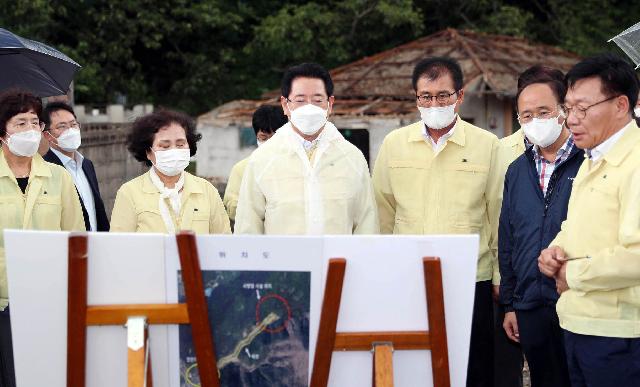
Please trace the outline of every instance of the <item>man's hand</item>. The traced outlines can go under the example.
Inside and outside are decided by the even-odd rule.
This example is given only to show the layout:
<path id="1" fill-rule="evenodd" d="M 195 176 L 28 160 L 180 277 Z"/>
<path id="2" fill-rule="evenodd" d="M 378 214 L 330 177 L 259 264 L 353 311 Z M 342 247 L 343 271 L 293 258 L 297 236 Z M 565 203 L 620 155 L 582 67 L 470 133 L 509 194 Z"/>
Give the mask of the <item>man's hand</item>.
<path id="1" fill-rule="evenodd" d="M 564 262 L 554 277 L 556 281 L 556 287 L 557 291 L 560 295 L 565 291 L 569 289 L 568 282 L 567 284 L 566 277 L 566 272 L 567 262 Z"/>
<path id="2" fill-rule="evenodd" d="M 554 277 L 563 264 L 562 260 L 566 259 L 566 254 L 563 249 L 557 246 L 552 246 L 548 248 L 543 250 L 542 251 L 538 259 L 538 266 L 540 271 L 545 275 L 549 277 Z"/>
<path id="3" fill-rule="evenodd" d="M 503 327 L 508 337 L 515 342 L 519 343 L 519 332 L 517 320 L 515 312 L 506 312 L 503 322 Z"/>
<path id="4" fill-rule="evenodd" d="M 492 288 L 492 294 L 494 302 L 498 303 L 499 302 L 500 286 L 498 285 L 493 285 Z"/>

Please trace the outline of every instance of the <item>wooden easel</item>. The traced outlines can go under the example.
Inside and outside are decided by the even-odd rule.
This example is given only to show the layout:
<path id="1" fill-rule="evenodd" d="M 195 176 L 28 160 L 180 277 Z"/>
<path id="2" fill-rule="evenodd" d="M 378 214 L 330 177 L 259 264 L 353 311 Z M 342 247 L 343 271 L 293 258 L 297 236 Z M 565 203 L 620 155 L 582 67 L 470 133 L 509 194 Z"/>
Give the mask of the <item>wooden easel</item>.
<path id="1" fill-rule="evenodd" d="M 445 322 L 441 264 L 439 258 L 425 257 L 423 261 L 424 278 L 427 304 L 429 331 L 383 332 L 336 332 L 337 322 L 340 306 L 343 283 L 346 266 L 346 259 L 330 259 L 327 275 L 316 349 L 311 379 L 311 387 L 327 387 L 333 351 L 373 351 L 373 387 L 393 387 L 393 374 L 392 353 L 394 349 L 409 350 L 430 349 L 434 387 L 450 387 L 450 381 L 446 329 Z"/>
<path id="2" fill-rule="evenodd" d="M 67 359 L 67 387 L 82 387 L 86 385 L 86 337 L 87 326 L 106 325 L 127 325 L 128 333 L 128 387 L 152 386 L 151 369 L 148 340 L 148 324 L 190 324 L 199 372 L 202 387 L 216 387 L 220 386 L 213 339 L 209 322 L 201 271 L 194 234 L 190 232 L 183 232 L 176 235 L 187 304 L 156 304 L 87 306 L 87 256 L 87 234 L 70 234 L 68 254 L 69 264 L 68 274 Z"/>

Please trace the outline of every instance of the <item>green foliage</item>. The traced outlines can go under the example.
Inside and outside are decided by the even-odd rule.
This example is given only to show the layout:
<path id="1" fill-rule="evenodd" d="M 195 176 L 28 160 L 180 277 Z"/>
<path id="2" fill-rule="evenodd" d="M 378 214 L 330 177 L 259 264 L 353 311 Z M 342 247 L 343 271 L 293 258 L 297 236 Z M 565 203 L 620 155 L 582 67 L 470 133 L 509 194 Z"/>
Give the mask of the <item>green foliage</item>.
<path id="1" fill-rule="evenodd" d="M 613 43 L 606 43 L 609 38 L 640 20 L 640 7 L 632 0 L 533 0 L 526 2 L 499 0 L 364 0 L 285 1 L 271 0 L 60 0 L 1 0 L 0 25 L 22 36 L 47 43 L 63 51 L 83 66 L 75 81 L 77 102 L 101 104 L 115 102 L 119 96 L 126 96 L 128 104 L 150 102 L 199 114 L 227 101 L 239 98 L 256 98 L 266 91 L 277 87 L 283 71 L 289 66 L 305 61 L 314 61 L 333 68 L 449 27 L 518 36 L 564 48 L 582 55 L 589 55 L 606 50 L 620 52 Z"/>
<path id="2" fill-rule="evenodd" d="M 373 1 L 369 0 L 344 0 L 343 1 L 311 2 L 297 5 L 293 4 L 285 5 L 275 13 L 264 18 L 254 29 L 253 38 L 243 51 L 256 65 L 255 72 L 260 79 L 268 80 L 268 85 L 276 85 L 283 71 L 293 64 L 304 62 L 318 62 L 329 68 L 344 64 L 364 56 L 379 52 L 418 37 L 422 31 L 421 15 L 410 0 Z"/>
<path id="3" fill-rule="evenodd" d="M 564 48 L 586 56 L 596 54 L 603 51 L 613 51 L 624 55 L 613 42 L 607 43 L 609 39 L 640 20 L 640 9 L 637 2 L 629 1 L 583 0 L 579 2 L 568 2 L 560 0 L 549 0 L 549 8 L 555 16 L 550 26 L 554 31 L 556 44 Z"/>
<path id="4" fill-rule="evenodd" d="M 480 31 L 497 34 L 521 37 L 524 37 L 528 35 L 528 25 L 533 19 L 533 15 L 529 12 L 516 7 L 515 6 L 503 5 L 496 12 L 492 12 L 482 19 Z"/>

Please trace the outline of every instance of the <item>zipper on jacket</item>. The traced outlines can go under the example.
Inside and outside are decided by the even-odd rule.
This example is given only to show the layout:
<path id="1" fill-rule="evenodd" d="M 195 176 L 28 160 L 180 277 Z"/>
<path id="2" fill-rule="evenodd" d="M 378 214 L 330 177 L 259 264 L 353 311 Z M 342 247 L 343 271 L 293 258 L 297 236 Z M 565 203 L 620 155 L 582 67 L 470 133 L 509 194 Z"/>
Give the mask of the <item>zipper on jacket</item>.
<path id="1" fill-rule="evenodd" d="M 552 174 L 548 185 L 546 194 L 544 196 L 544 206 L 543 217 L 546 217 L 546 214 L 551 201 L 551 197 L 555 188 L 558 179 L 558 175 L 566 168 L 566 164 L 579 152 L 572 153 L 563 162 L 558 165 Z"/>
<path id="2" fill-rule="evenodd" d="M 550 179 L 549 184 L 546 195 L 544 195 L 543 204 L 544 204 L 543 215 L 543 221 L 542 226 L 540 232 L 540 245 L 543 245 L 544 234 L 546 219 L 548 208 L 551 202 L 551 198 L 555 188 L 559 175 L 563 172 L 567 165 L 579 152 L 571 153 L 567 159 L 557 166 L 552 175 Z M 541 299 L 544 299 L 543 290 L 543 284 L 544 278 L 542 273 L 539 270 L 537 274 L 537 280 Z"/>

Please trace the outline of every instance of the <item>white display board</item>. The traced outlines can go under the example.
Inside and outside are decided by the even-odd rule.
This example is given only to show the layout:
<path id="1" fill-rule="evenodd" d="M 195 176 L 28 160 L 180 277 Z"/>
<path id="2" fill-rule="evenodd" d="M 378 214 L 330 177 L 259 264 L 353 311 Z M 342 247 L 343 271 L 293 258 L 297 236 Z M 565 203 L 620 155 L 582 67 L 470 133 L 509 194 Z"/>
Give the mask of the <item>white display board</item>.
<path id="1" fill-rule="evenodd" d="M 287 251 L 302 260 L 320 256 L 322 266 L 331 257 L 344 257 L 348 261 L 337 331 L 395 331 L 428 329 L 422 267 L 422 256 L 438 256 L 442 259 L 446 321 L 452 386 L 463 387 L 465 383 L 473 301 L 478 243 L 478 236 L 414 236 L 257 237 L 203 236 L 197 239 L 203 267 L 207 265 L 207 256 L 216 249 L 255 248 Z M 17 382 L 19 386 L 66 386 L 67 233 L 18 231 L 6 230 L 5 237 Z M 166 287 L 178 260 L 173 237 L 147 234 L 92 234 L 89 238 L 89 304 L 168 303 L 174 290 Z M 88 335 L 87 386 L 126 386 L 126 330 L 121 327 L 90 327 Z M 330 386 L 371 386 L 371 354 L 367 352 L 334 353 L 330 377 Z M 171 366 L 176 346 L 168 326 L 152 326 L 150 330 L 154 382 L 156 386 L 175 387 L 175 371 Z M 394 351 L 394 375 L 396 386 L 432 385 L 429 351 Z M 311 323 L 317 327 L 317 319 Z"/>
<path id="2" fill-rule="evenodd" d="M 337 328 L 337 332 L 370 331 L 411 331 L 428 329 L 422 258 L 428 256 L 438 256 L 442 262 L 443 288 L 451 383 L 452 387 L 466 387 L 466 376 L 479 242 L 478 236 L 386 236 L 348 237 L 336 236 L 326 238 L 324 256 L 329 257 L 344 257 L 348 259 Z M 371 354 L 367 352 L 335 352 L 332 361 L 329 386 L 371 386 Z M 430 351 L 419 351 L 394 351 L 394 386 L 399 387 L 432 386 Z"/>

